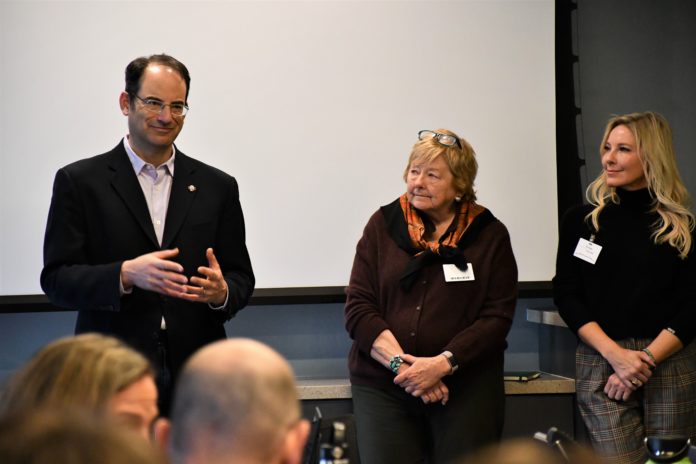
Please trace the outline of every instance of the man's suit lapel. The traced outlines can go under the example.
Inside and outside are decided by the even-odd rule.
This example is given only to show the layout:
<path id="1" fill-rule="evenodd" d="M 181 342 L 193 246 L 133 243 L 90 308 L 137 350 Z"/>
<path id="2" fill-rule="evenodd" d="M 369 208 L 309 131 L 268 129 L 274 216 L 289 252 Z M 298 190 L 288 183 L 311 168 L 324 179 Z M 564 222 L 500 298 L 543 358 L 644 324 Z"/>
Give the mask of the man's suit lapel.
<path id="1" fill-rule="evenodd" d="M 111 182 L 112 186 L 127 206 L 144 232 L 156 247 L 160 247 L 159 246 L 145 198 L 132 166 L 129 159 L 122 142 L 116 148 L 109 153 L 108 160 L 110 169 L 114 170 L 114 175 Z"/>
<path id="2" fill-rule="evenodd" d="M 170 196 L 162 242 L 162 247 L 165 249 L 169 248 L 180 229 L 197 194 L 198 189 L 202 187 L 196 184 L 195 169 L 189 157 L 178 151 L 175 160 L 174 176 L 171 189 Z"/>

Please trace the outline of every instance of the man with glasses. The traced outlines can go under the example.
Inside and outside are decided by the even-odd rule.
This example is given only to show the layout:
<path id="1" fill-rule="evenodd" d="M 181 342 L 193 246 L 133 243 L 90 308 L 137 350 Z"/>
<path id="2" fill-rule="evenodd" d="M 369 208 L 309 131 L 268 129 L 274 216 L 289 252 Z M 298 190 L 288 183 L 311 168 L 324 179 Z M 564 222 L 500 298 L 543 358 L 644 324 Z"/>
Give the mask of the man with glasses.
<path id="1" fill-rule="evenodd" d="M 120 109 L 128 121 L 128 135 L 109 152 L 73 163 L 59 170 L 55 179 L 44 244 L 44 268 L 41 274 L 41 287 L 54 305 L 79 310 L 76 326 L 76 333 L 92 331 L 116 335 L 147 355 L 157 367 L 161 401 L 160 409 L 166 413 L 172 383 L 187 357 L 203 345 L 226 337 L 223 324 L 248 303 L 255 281 L 245 242 L 245 226 L 235 178 L 183 154 L 174 144 L 187 116 L 190 78 L 187 68 L 173 57 L 164 54 L 134 59 L 125 70 L 125 89 L 119 96 Z"/>

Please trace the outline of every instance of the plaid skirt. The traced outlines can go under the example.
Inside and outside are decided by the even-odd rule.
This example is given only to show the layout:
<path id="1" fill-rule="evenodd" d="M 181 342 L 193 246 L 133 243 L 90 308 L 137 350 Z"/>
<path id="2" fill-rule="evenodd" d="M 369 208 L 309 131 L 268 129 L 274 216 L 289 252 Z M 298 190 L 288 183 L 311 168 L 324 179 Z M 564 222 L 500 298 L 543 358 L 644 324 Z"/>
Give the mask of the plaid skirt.
<path id="1" fill-rule="evenodd" d="M 595 350 L 583 342 L 579 343 L 576 353 L 576 394 L 578 406 L 595 450 L 612 463 L 642 464 L 648 459 L 643 442 L 645 436 L 673 436 L 696 437 L 696 340 L 663 362 L 659 364 L 646 384 L 633 393 L 627 401 L 610 400 L 603 391 L 609 377 L 613 372 L 611 365 Z M 629 339 L 617 341 L 619 345 L 627 349 L 640 350 L 648 346 L 651 339 Z"/>

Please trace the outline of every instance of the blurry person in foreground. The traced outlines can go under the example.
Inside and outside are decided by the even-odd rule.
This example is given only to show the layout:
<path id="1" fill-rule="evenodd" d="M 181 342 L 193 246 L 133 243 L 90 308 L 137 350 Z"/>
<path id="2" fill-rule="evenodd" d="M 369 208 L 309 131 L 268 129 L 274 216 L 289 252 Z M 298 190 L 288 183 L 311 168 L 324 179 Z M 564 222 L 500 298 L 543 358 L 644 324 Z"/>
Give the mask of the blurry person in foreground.
<path id="1" fill-rule="evenodd" d="M 151 444 L 134 436 L 132 432 L 108 420 L 83 411 L 32 410 L 34 411 L 15 412 L 0 418 L 0 463 L 6 464 L 166 464 L 167 460 L 163 453 Z"/>
<path id="2" fill-rule="evenodd" d="M 164 419 L 158 421 L 156 434 L 161 445 L 167 449 L 174 464 L 221 464 L 225 463 L 284 464 L 300 464 L 309 430 L 309 422 L 301 418 L 300 403 L 292 369 L 286 360 L 273 349 L 258 341 L 240 338 L 216 342 L 202 348 L 186 363 L 176 387 L 171 418 L 171 422 Z"/>
<path id="3" fill-rule="evenodd" d="M 81 410 L 114 419 L 146 438 L 150 439 L 154 421 L 158 416 L 157 393 L 153 368 L 145 357 L 115 338 L 99 334 L 84 334 L 58 339 L 39 350 L 10 380 L 0 397 L 0 414 L 4 415 L 33 410 Z"/>

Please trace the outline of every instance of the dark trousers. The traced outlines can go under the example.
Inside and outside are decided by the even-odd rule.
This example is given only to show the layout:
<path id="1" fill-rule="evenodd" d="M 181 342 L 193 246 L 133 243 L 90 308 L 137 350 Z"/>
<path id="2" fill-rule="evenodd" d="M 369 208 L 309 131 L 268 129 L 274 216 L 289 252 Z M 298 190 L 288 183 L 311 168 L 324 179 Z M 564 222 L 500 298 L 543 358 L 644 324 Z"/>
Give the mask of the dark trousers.
<path id="1" fill-rule="evenodd" d="M 484 366 L 474 374 L 465 374 L 443 379 L 450 389 L 449 402 L 444 406 L 439 403 L 427 405 L 400 389 L 386 390 L 356 385 L 352 386 L 353 405 L 357 428 L 358 446 L 362 464 L 407 463 L 444 464 L 454 462 L 482 446 L 499 441 L 502 433 L 505 400 L 502 362 L 489 366 Z"/>
<path id="2" fill-rule="evenodd" d="M 156 383 L 158 391 L 158 405 L 160 416 L 165 417 L 169 417 L 171 405 L 174 382 L 174 378 L 168 356 L 168 339 L 166 330 L 159 330 L 158 335 L 157 352 L 153 361 L 154 367 L 156 371 Z"/>

